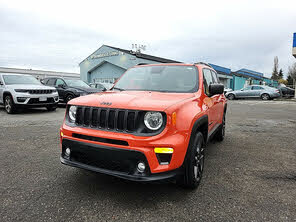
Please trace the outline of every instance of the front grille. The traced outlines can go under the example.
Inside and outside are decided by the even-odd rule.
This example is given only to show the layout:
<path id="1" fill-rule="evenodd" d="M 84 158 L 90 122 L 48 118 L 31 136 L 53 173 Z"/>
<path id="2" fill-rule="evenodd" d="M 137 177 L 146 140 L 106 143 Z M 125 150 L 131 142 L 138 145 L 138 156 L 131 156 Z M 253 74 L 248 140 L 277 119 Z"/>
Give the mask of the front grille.
<path id="1" fill-rule="evenodd" d="M 143 113 L 143 111 L 130 110 L 114 109 L 110 108 L 88 107 L 77 107 L 76 120 L 75 124 L 79 126 L 96 128 L 109 130 L 124 131 L 132 133 L 136 131 L 138 127 L 139 120 Z"/>
<path id="2" fill-rule="evenodd" d="M 31 98 L 28 102 L 27 104 L 33 104 L 31 105 L 35 104 L 39 104 L 50 103 L 54 103 L 54 98 L 52 97 L 48 98 L 47 97 L 47 101 L 39 101 L 39 98 Z"/>
<path id="3" fill-rule="evenodd" d="M 29 90 L 27 91 L 31 94 L 49 94 L 53 93 L 53 90 Z"/>

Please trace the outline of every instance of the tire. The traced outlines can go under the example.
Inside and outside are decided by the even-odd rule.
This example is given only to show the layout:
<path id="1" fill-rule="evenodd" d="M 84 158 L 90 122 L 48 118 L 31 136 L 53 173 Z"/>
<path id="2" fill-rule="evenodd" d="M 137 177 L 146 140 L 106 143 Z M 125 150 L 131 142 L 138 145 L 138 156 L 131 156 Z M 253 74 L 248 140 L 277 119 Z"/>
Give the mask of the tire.
<path id="1" fill-rule="evenodd" d="M 200 183 L 202 176 L 204 165 L 204 143 L 203 136 L 201 132 L 197 132 L 195 136 L 194 141 L 191 146 L 189 145 L 185 161 L 184 162 L 184 170 L 183 174 L 178 177 L 177 180 L 177 184 L 185 188 L 193 189 L 197 188 Z"/>
<path id="2" fill-rule="evenodd" d="M 50 106 L 48 106 L 46 107 L 48 111 L 55 111 L 57 107 L 58 106 L 52 105 Z"/>
<path id="3" fill-rule="evenodd" d="M 224 140 L 225 134 L 225 129 L 226 117 L 224 112 L 223 117 L 222 124 L 220 128 L 216 133 L 215 138 L 216 141 L 221 142 Z"/>
<path id="4" fill-rule="evenodd" d="M 226 97 L 230 100 L 234 100 L 235 99 L 235 95 L 232 93 L 231 93 Z"/>
<path id="5" fill-rule="evenodd" d="M 269 94 L 265 93 L 264 92 L 261 96 L 261 99 L 264 100 L 270 100 L 270 98 Z"/>
<path id="6" fill-rule="evenodd" d="M 8 114 L 12 114 L 16 112 L 16 105 L 14 103 L 13 99 L 11 95 L 6 95 L 4 98 L 4 105 L 5 109 Z"/>
<path id="7" fill-rule="evenodd" d="M 67 103 L 74 98 L 74 95 L 72 94 L 68 94 L 65 99 L 66 104 Z"/>

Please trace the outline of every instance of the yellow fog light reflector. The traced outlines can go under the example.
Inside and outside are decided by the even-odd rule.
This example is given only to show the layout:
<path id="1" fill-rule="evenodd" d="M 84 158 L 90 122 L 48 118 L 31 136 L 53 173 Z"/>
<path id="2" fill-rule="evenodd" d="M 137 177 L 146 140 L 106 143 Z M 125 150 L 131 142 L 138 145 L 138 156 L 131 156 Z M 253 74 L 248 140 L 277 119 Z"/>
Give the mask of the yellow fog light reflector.
<path id="1" fill-rule="evenodd" d="M 60 133 L 61 137 L 65 136 L 64 135 L 63 132 Z"/>
<path id="2" fill-rule="evenodd" d="M 173 148 L 156 148 L 154 149 L 155 153 L 170 154 L 172 154 L 174 152 Z"/>

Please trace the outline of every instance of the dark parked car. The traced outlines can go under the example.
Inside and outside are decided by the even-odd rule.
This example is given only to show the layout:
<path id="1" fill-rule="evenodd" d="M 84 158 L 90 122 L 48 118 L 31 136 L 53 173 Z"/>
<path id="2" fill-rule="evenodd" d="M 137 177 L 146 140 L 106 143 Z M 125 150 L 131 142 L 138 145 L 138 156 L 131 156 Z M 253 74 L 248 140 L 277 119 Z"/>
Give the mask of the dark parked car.
<path id="1" fill-rule="evenodd" d="M 295 90 L 292 88 L 290 88 L 285 86 L 281 86 L 277 88 L 280 90 L 282 96 L 285 97 L 294 97 L 295 93 Z"/>
<path id="2" fill-rule="evenodd" d="M 88 84 L 81 80 L 77 79 L 66 79 L 58 77 L 54 77 L 50 78 L 46 78 L 42 80 L 43 85 L 54 86 L 57 90 L 59 95 L 60 101 L 62 101 L 66 103 L 72 99 L 81 96 L 83 96 L 94 93 L 101 92 L 102 90 L 91 88 Z"/>

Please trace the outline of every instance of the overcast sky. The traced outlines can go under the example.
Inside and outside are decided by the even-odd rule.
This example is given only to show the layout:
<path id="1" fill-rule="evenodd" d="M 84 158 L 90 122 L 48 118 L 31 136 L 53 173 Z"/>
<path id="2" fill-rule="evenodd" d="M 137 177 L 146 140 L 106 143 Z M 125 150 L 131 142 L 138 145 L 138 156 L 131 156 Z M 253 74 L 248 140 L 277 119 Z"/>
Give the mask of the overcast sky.
<path id="1" fill-rule="evenodd" d="M 110 45 L 126 49 L 131 49 L 131 44 L 136 43 L 148 45 L 145 53 L 186 62 L 204 61 L 227 67 L 235 71 L 241 68 L 246 68 L 261 72 L 267 76 L 271 75 L 274 55 L 279 57 L 279 65 L 286 73 L 289 65 L 296 61 L 291 55 L 292 47 L 292 36 L 296 29 L 296 0 L 266 1 L 238 1 L 228 1 L 224 0 L 212 1 L 163 1 L 159 0 L 139 1 L 114 1 L 108 0 L 84 1 L 30 1 L 6 1 L 0 0 L 0 67 L 14 67 L 73 72 L 79 72 L 79 62 L 85 58 L 103 44 Z"/>

